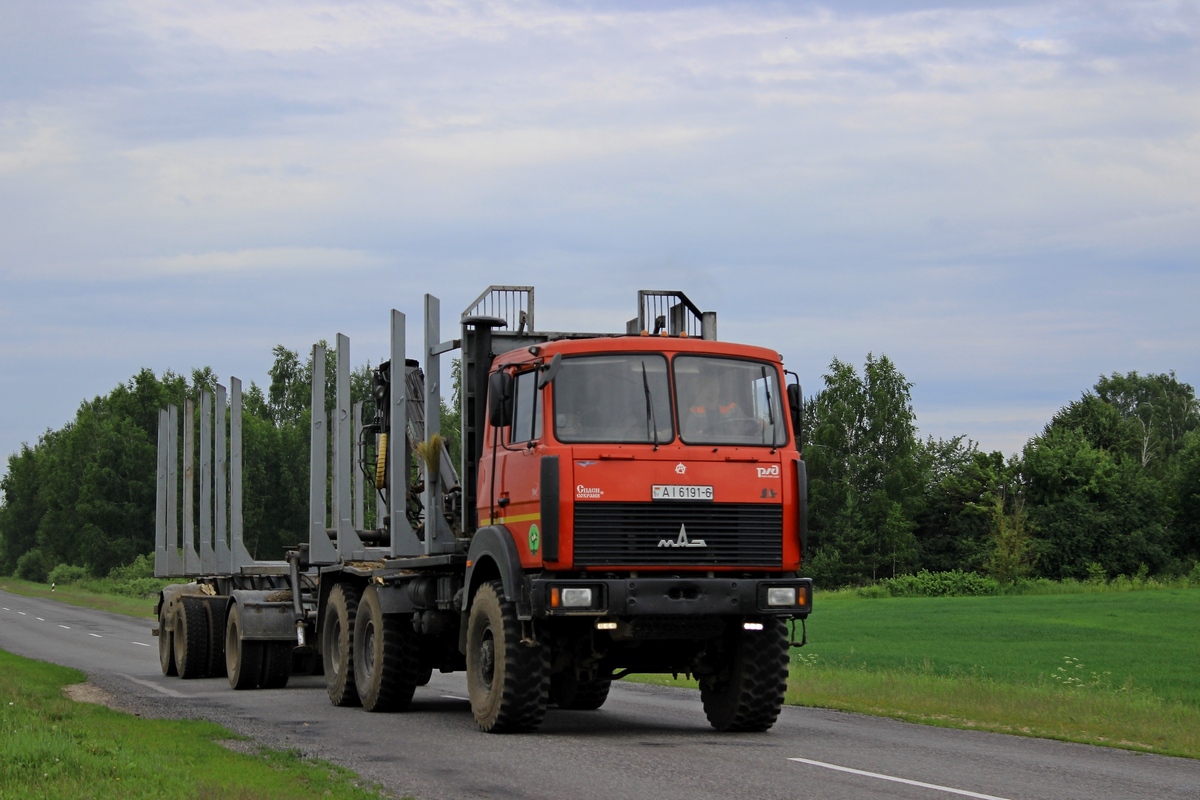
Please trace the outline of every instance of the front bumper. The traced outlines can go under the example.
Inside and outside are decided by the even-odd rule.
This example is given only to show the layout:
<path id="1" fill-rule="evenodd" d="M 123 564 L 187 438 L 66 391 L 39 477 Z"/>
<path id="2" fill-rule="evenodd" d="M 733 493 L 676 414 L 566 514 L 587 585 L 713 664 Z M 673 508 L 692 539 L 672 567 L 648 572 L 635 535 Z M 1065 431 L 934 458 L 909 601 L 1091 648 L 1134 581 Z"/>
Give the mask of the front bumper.
<path id="1" fill-rule="evenodd" d="M 812 580 L 808 578 L 726 578 L 644 577 L 619 579 L 538 577 L 531 580 L 529 588 L 533 618 L 583 616 L 629 617 L 638 616 L 741 616 L 762 615 L 804 619 L 812 610 Z M 794 604 L 778 604 L 781 592 L 768 592 L 772 589 L 794 589 Z M 590 602 L 580 606 L 582 595 L 579 589 L 590 589 Z"/>

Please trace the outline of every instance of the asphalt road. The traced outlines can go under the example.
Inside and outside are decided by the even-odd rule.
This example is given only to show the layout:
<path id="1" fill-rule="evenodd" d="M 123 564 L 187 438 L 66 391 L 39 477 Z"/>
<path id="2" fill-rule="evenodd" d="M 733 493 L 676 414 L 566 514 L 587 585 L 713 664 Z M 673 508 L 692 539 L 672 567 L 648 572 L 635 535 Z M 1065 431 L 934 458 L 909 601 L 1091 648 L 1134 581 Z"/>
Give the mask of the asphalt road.
<path id="1" fill-rule="evenodd" d="M 275 748 L 290 748 L 346 766 L 397 795 L 409 794 L 421 800 L 444 798 L 531 798 L 561 800 L 769 798 L 838 800 L 988 798 L 1035 800 L 1145 798 L 1189 800 L 1200 798 L 1200 761 L 994 734 L 943 729 L 819 709 L 786 707 L 775 727 L 766 734 L 716 734 L 707 724 L 695 691 L 617 682 L 604 708 L 594 712 L 550 711 L 538 733 L 506 736 L 479 734 L 470 715 L 463 675 L 438 675 L 417 693 L 410 711 L 379 715 L 329 705 L 321 677 L 295 677 L 284 690 L 233 692 L 225 679 L 183 680 L 161 676 L 151 622 L 0 592 L 0 648 L 25 656 L 82 669 L 95 684 L 115 695 L 119 706 L 145 715 L 206 718 Z"/>

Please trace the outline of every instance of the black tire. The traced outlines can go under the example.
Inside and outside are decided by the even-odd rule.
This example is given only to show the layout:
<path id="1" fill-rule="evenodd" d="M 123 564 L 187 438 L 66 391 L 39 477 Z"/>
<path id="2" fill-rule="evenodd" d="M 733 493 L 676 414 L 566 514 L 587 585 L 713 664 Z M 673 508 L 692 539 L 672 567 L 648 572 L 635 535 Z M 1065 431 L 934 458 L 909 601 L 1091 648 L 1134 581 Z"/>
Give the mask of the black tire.
<path id="1" fill-rule="evenodd" d="M 288 641 L 271 641 L 263 643 L 263 660 L 259 684 L 262 689 L 278 689 L 285 688 L 289 680 L 292 669 L 294 645 Z"/>
<path id="2" fill-rule="evenodd" d="M 701 698 L 705 713 L 711 725 L 719 731 L 742 732 L 759 732 L 768 730 L 775 722 L 783 704 L 786 691 L 789 665 L 789 641 L 784 621 L 778 618 L 762 618 L 763 631 L 747 631 L 739 628 L 727 643 L 723 667 L 717 675 L 701 682 Z"/>
<path id="3" fill-rule="evenodd" d="M 209 640 L 207 611 L 205 601 L 198 597 L 188 596 L 181 598 L 176 610 L 173 640 L 173 651 L 179 677 L 189 679 L 205 677 L 209 668 L 208 655 Z"/>
<path id="4" fill-rule="evenodd" d="M 160 667 L 164 676 L 176 676 L 178 672 L 174 656 L 173 638 L 174 618 L 164 607 L 159 613 L 159 622 L 158 645 L 160 661 Z"/>
<path id="5" fill-rule="evenodd" d="M 354 640 L 354 674 L 358 695 L 363 708 L 373 712 L 397 711 L 406 708 L 413 698 L 419 675 L 420 661 L 416 634 L 409 615 L 384 615 L 376 588 L 372 586 L 364 590 L 355 621 Z"/>
<path id="6" fill-rule="evenodd" d="M 226 624 L 228 609 L 226 598 L 215 598 L 206 603 L 209 638 L 208 667 L 207 674 L 212 677 L 226 677 L 227 671 L 224 646 L 226 635 Z"/>
<path id="7" fill-rule="evenodd" d="M 328 696 L 334 706 L 349 706 L 358 705 L 360 701 L 357 693 L 353 668 L 353 633 L 359 602 L 360 593 L 357 587 L 348 583 L 339 583 L 331 589 L 322 625 L 321 649 Z"/>
<path id="8" fill-rule="evenodd" d="M 433 667 L 426 665 L 427 666 L 420 667 L 415 678 L 415 685 L 419 687 L 427 685 L 431 680 L 433 672 Z"/>
<path id="9" fill-rule="evenodd" d="M 243 629 L 241 619 L 241 607 L 235 603 L 228 609 L 224 648 L 227 676 L 231 687 L 236 690 L 245 690 L 258 688 L 262 673 L 264 658 L 264 643 L 259 641 L 247 641 L 243 639 Z"/>
<path id="10" fill-rule="evenodd" d="M 535 730 L 543 719 L 548 701 L 550 680 L 548 651 L 543 645 L 522 642 L 521 629 L 514 603 L 503 599 L 503 589 L 499 580 L 481 584 L 474 597 L 468 619 L 466 660 L 468 692 L 474 716 L 479 728 L 486 732 L 509 732 Z"/>
<path id="11" fill-rule="evenodd" d="M 293 650 L 292 674 L 319 676 L 323 676 L 323 667 L 321 655 L 316 649 L 309 648 Z"/>
<path id="12" fill-rule="evenodd" d="M 610 677 L 580 680 L 572 668 L 563 673 L 551 677 L 550 701 L 562 709 L 575 710 L 595 710 L 600 708 L 605 702 L 609 693 L 612 681 Z"/>

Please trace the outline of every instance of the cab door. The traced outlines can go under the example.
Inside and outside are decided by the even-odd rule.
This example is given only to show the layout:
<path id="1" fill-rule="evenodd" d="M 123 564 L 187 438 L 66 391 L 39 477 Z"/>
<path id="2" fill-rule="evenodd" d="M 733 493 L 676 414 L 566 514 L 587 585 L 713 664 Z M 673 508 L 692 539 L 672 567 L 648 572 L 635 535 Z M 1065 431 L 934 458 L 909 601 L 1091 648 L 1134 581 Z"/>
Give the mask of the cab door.
<path id="1" fill-rule="evenodd" d="M 539 371 L 535 368 L 516 373 L 513 382 L 513 422 L 500 434 L 501 443 L 496 453 L 496 521 L 506 526 L 512 535 L 525 568 L 541 565 L 540 464 L 543 447 L 543 407 L 542 390 L 537 385 Z"/>

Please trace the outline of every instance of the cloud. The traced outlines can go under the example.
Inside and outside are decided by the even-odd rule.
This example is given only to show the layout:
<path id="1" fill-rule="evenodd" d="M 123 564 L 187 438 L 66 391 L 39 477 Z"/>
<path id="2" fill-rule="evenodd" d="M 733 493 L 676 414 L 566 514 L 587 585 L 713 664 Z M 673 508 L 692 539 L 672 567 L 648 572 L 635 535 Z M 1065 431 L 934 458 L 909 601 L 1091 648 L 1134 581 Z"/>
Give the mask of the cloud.
<path id="1" fill-rule="evenodd" d="M 677 287 L 720 314 L 722 335 L 777 347 L 811 387 L 834 354 L 859 364 L 866 352 L 886 352 L 917 385 L 921 423 L 939 434 L 994 435 L 1006 443 L 1110 370 L 1200 370 L 1200 327 L 1192 319 L 1200 241 L 1200 63 L 1194 57 L 1199 19 L 1190 5 L 1170 3 L 857 2 L 836 4 L 509 2 L 120 2 L 95 0 L 0 10 L 14 45 L 0 53 L 0 165 L 0 370 L 9 382 L 68 397 L 105 390 L 142 364 L 261 374 L 272 343 L 297 347 L 346 329 L 364 353 L 379 354 L 390 306 L 419 319 L 422 293 L 441 295 L 447 321 L 489 283 L 537 284 L 540 324 L 561 329 L 620 330 L 639 287 Z M 10 415 L 14 431 L 35 431 L 64 419 L 23 415 L 30 400 Z"/>

